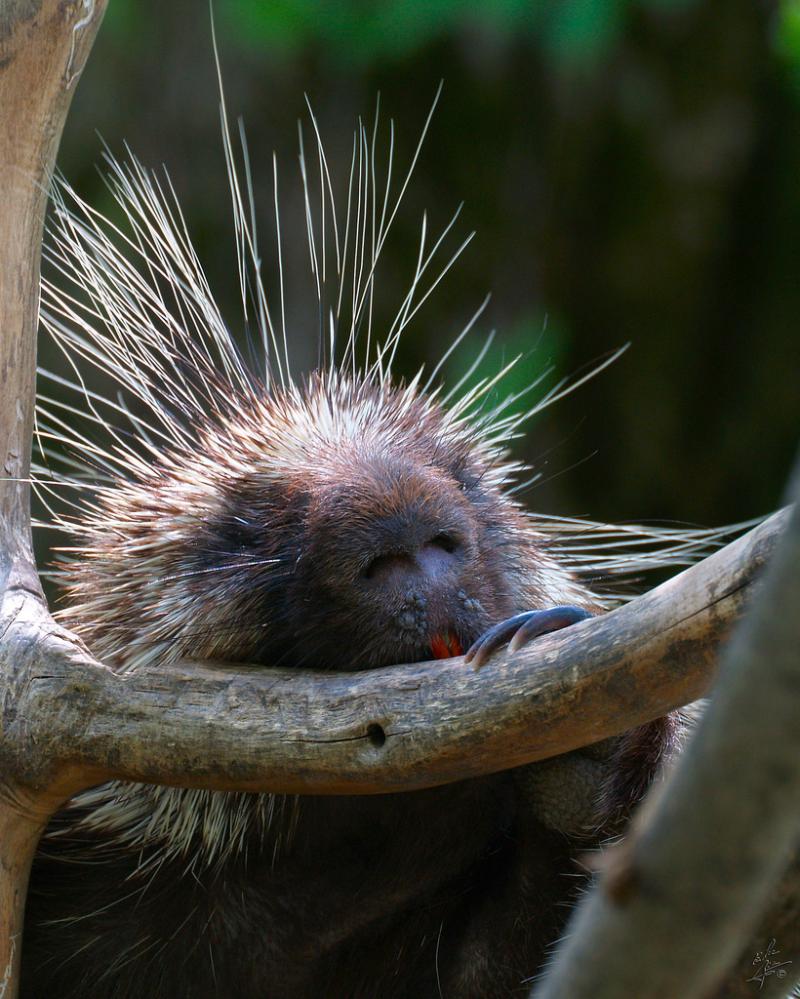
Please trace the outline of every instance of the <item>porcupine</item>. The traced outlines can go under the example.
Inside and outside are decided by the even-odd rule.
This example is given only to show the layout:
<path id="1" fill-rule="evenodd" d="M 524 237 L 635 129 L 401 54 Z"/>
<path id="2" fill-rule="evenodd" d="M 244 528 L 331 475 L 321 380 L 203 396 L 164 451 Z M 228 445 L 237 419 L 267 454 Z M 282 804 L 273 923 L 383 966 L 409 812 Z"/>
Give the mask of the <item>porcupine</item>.
<path id="1" fill-rule="evenodd" d="M 105 447 L 59 414 L 58 403 L 40 401 L 39 426 L 71 447 L 69 473 L 40 472 L 40 492 L 66 484 L 79 488 L 79 514 L 57 519 L 77 540 L 63 571 L 67 605 L 60 616 L 102 660 L 121 670 L 188 657 L 277 666 L 365 669 L 469 651 L 478 662 L 514 634 L 515 643 L 609 606 L 584 580 L 585 569 L 630 567 L 638 558 L 598 553 L 610 529 L 589 522 L 529 516 L 508 490 L 521 467 L 508 456 L 507 441 L 525 418 L 503 403 L 489 412 L 476 409 L 495 379 L 443 393 L 432 376 L 403 384 L 390 373 L 397 339 L 426 296 L 414 297 L 431 260 L 423 234 L 416 274 L 393 327 L 379 343 L 371 333 L 376 264 L 420 148 L 395 202 L 374 197 L 374 148 L 362 126 L 357 133 L 344 227 L 338 226 L 331 179 L 315 121 L 324 222 L 312 212 L 302 145 L 308 242 L 330 356 L 319 372 L 294 383 L 260 278 L 250 207 L 238 182 L 223 103 L 223 140 L 232 188 L 242 288 L 252 287 L 265 364 L 260 373 L 246 364 L 214 303 L 170 188 L 135 162 L 110 161 L 110 186 L 132 225 L 126 243 L 64 183 L 56 190 L 49 258 L 80 294 L 43 282 L 43 321 L 74 369 L 84 415 L 108 439 Z M 491 997 L 523 992 L 558 936 L 580 881 L 574 855 L 619 830 L 663 758 L 679 744 L 684 723 L 677 713 L 569 758 L 424 791 L 363 797 L 280 797 L 114 784 L 79 794 L 51 824 L 33 867 L 23 950 L 23 997 L 197 999 L 237 995 L 246 999 L 309 997 Z M 677 564 L 708 535 L 613 532 L 614 544 L 652 542 L 646 563 Z M 85 388 L 83 368 L 88 363 L 113 376 L 140 408 Z M 338 364 L 334 360 L 346 275 L 354 282 L 346 343 Z M 333 304 L 322 314 L 331 271 L 335 274 Z M 359 330 L 367 345 L 358 364 Z"/>

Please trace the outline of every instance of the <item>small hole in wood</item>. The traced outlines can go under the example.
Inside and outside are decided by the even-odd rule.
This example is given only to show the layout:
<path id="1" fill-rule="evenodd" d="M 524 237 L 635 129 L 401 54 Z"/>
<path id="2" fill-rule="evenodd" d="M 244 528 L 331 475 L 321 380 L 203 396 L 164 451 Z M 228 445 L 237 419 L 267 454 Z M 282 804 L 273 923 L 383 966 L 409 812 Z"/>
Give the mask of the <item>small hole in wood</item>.
<path id="1" fill-rule="evenodd" d="M 379 748 L 385 744 L 386 738 L 386 734 L 382 726 L 376 723 L 368 725 L 367 732 L 367 736 L 372 745 Z"/>

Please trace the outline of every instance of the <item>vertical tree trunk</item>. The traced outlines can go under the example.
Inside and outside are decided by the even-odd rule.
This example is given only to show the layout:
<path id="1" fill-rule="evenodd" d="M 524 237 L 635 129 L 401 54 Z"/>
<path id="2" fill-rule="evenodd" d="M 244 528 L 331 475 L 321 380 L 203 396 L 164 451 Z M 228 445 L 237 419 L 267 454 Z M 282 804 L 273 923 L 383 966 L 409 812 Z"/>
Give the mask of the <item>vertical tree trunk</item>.
<path id="1" fill-rule="evenodd" d="M 0 476 L 0 599 L 9 600 L 21 589 L 42 599 L 32 554 L 30 523 L 30 446 L 33 418 L 41 242 L 48 189 L 61 133 L 74 90 L 105 10 L 105 0 L 0 0 Z M 36 845 L 47 817 L 48 799 L 32 805 L 8 777 L 10 769 L 0 757 L 0 999 L 16 997 L 24 902 L 29 871 Z M 5 727 L 14 708 L 13 698 L 3 697 L 0 724 Z M 6 677 L 8 688 L 13 691 L 13 677 Z"/>

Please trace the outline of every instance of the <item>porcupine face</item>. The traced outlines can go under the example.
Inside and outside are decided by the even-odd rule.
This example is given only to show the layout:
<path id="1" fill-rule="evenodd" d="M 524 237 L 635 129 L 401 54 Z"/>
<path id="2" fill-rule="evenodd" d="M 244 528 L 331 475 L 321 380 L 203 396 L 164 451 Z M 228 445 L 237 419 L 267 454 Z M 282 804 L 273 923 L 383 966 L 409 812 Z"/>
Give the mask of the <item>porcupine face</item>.
<path id="1" fill-rule="evenodd" d="M 69 571 L 67 620 L 99 654 L 127 669 L 149 659 L 203 658 L 281 666 L 353 670 L 459 654 L 492 624 L 522 609 L 559 601 L 554 580 L 570 581 L 540 551 L 529 521 L 501 488 L 510 471 L 501 454 L 476 438 L 473 428 L 412 389 L 319 373 L 303 387 L 292 387 L 237 408 L 199 432 L 199 447 L 170 455 L 162 464 L 106 492 L 79 561 Z"/>
<path id="2" fill-rule="evenodd" d="M 197 580 L 204 591 L 216 571 L 225 578 L 228 613 L 213 612 L 221 634 L 232 635 L 228 657 L 271 665 L 359 669 L 459 654 L 490 625 L 529 603 L 531 593 L 514 590 L 515 578 L 530 580 L 531 533 L 519 511 L 494 482 L 498 472 L 470 441 L 467 432 L 448 425 L 446 414 L 426 399 L 411 397 L 403 390 L 340 382 L 335 389 L 318 377 L 298 399 L 272 401 L 238 442 L 229 438 L 230 451 L 242 450 L 236 464 L 253 469 L 218 484 L 217 511 L 202 526 Z M 225 654 L 224 643 L 219 643 L 215 654 Z"/>

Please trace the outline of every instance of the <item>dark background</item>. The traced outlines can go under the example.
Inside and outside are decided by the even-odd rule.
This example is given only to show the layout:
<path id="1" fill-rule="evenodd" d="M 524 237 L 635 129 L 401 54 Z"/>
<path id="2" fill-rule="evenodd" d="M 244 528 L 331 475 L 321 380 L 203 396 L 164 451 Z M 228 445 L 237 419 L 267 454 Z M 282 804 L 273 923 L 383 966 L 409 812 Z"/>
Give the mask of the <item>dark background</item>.
<path id="1" fill-rule="evenodd" d="M 297 119 L 308 122 L 303 95 L 307 92 L 318 117 L 332 171 L 346 182 L 355 121 L 371 120 L 378 91 L 384 120 L 396 119 L 398 171 L 407 164 L 441 78 L 445 89 L 381 269 L 378 316 L 393 316 L 415 263 L 421 211 L 441 226 L 464 199 L 454 244 L 474 228 L 478 236 L 406 332 L 394 370 L 409 376 L 423 360 L 435 363 L 489 290 L 493 296 L 488 311 L 445 370 L 451 379 L 467 368 L 491 327 L 498 335 L 482 370 L 491 371 L 521 350 L 525 355 L 507 383 L 520 388 L 553 363 L 559 376 L 573 375 L 630 340 L 628 353 L 574 394 L 533 419 L 515 448 L 543 477 L 523 495 L 533 509 L 612 520 L 675 520 L 711 526 L 764 514 L 777 506 L 798 441 L 798 249 L 800 233 L 800 5 L 733 0 L 586 0 L 545 3 L 499 2 L 320 3 L 216 0 L 214 14 L 230 116 L 245 119 L 265 247 L 272 247 L 272 150 L 279 158 L 292 351 L 298 371 L 316 356 L 316 328 L 302 304 L 310 289 L 297 157 Z M 235 329 L 239 312 L 232 225 L 219 130 L 218 100 L 208 6 L 201 0 L 113 0 L 73 103 L 60 151 L 60 168 L 91 203 L 106 211 L 110 202 L 98 174 L 102 139 L 119 155 L 125 140 L 147 166 L 167 165 L 222 310 Z"/>

